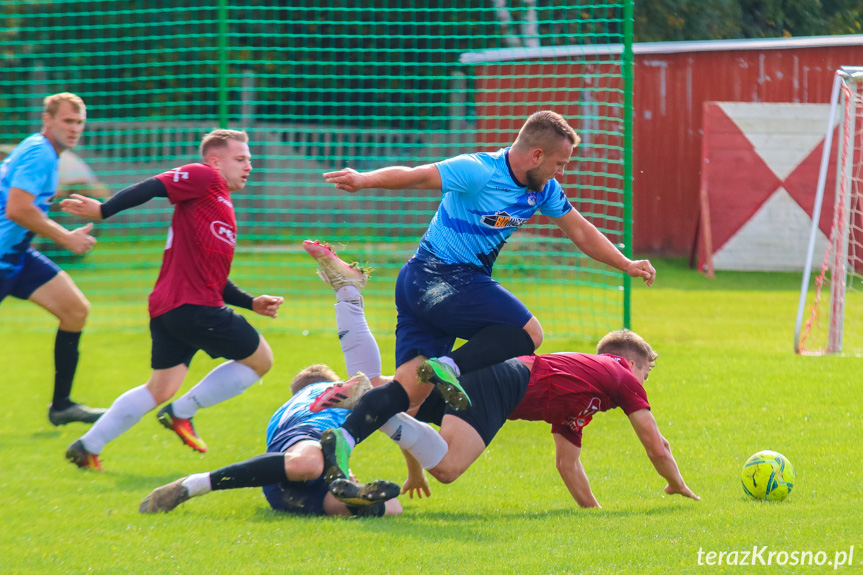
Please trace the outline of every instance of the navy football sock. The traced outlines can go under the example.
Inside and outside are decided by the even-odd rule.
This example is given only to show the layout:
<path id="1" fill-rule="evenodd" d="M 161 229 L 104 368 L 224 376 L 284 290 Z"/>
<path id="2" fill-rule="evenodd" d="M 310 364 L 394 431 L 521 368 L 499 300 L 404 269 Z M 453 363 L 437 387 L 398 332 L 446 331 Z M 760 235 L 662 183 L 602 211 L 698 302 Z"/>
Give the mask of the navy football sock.
<path id="1" fill-rule="evenodd" d="M 70 398 L 71 390 L 79 358 L 79 341 L 81 336 L 81 332 L 70 332 L 57 329 L 54 352 L 55 366 L 55 378 L 52 405 L 54 409 L 61 410 L 70 407 L 73 403 Z"/>
<path id="2" fill-rule="evenodd" d="M 345 421 L 342 427 L 359 443 L 381 427 L 391 417 L 408 409 L 410 405 L 408 394 L 398 381 L 394 380 L 389 383 L 375 388 L 364 394 Z"/>
<path id="3" fill-rule="evenodd" d="M 285 453 L 268 453 L 254 457 L 243 462 L 230 465 L 217 470 L 210 473 L 210 479 L 213 490 L 221 490 L 250 487 L 260 487 L 280 483 L 288 480 L 285 470 Z"/>
<path id="4" fill-rule="evenodd" d="M 480 330 L 463 345 L 448 355 L 458 366 L 462 374 L 467 373 L 502 362 L 515 357 L 532 354 L 535 350 L 533 341 L 529 334 L 522 328 L 504 324 L 494 324 Z"/>

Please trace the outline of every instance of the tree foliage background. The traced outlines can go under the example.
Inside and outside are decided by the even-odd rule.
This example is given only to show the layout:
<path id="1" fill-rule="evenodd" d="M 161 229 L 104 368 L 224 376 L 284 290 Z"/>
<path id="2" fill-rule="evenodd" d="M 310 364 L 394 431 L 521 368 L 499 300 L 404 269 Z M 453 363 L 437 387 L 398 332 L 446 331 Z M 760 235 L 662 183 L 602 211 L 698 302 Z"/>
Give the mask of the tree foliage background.
<path id="1" fill-rule="evenodd" d="M 757 38 L 851 34 L 860 34 L 863 17 L 863 0 L 635 0 L 635 40 L 641 42 Z"/>

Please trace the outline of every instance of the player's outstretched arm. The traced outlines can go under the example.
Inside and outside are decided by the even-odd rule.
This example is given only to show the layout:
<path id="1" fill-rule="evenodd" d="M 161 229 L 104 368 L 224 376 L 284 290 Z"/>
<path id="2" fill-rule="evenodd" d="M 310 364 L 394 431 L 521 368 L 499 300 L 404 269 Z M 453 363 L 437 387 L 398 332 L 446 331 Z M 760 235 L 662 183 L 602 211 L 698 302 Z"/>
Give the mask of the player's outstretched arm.
<path id="1" fill-rule="evenodd" d="M 591 490 L 588 479 L 579 458 L 581 449 L 559 434 L 553 434 L 556 450 L 556 465 L 560 475 L 571 494 L 580 507 L 587 508 L 595 507 L 600 508 L 599 504 Z"/>
<path id="2" fill-rule="evenodd" d="M 98 200 L 77 194 L 71 194 L 69 198 L 65 199 L 60 202 L 60 206 L 63 211 L 79 217 L 91 220 L 102 220 L 101 208 L 101 204 Z"/>
<path id="3" fill-rule="evenodd" d="M 52 220 L 33 203 L 35 198 L 32 194 L 22 189 L 11 187 L 7 200 L 6 209 L 6 214 L 9 219 L 19 225 L 37 234 L 48 238 L 72 252 L 78 255 L 82 255 L 89 251 L 96 243 L 96 239 L 88 233 L 93 229 L 93 223 L 72 230 L 68 230 Z"/>
<path id="4" fill-rule="evenodd" d="M 690 490 L 683 479 L 672 453 L 668 442 L 660 433 L 652 413 L 647 409 L 643 409 L 630 414 L 630 421 L 650 460 L 659 474 L 669 482 L 664 491 L 669 494 L 679 494 L 697 500 L 701 498 Z"/>
<path id="5" fill-rule="evenodd" d="M 402 452 L 405 458 L 408 470 L 408 476 L 402 487 L 401 494 L 408 494 L 412 499 L 416 493 L 418 498 L 426 497 L 430 497 L 431 493 L 427 477 L 420 463 L 407 451 L 402 448 Z"/>
<path id="6" fill-rule="evenodd" d="M 603 234 L 591 223 L 582 216 L 577 210 L 573 209 L 565 215 L 551 219 L 583 253 L 594 259 L 617 269 L 635 278 L 641 277 L 648 286 L 652 285 L 656 275 L 656 271 L 648 260 L 630 260 Z"/>
<path id="7" fill-rule="evenodd" d="M 387 167 L 370 172 L 361 173 L 351 168 L 347 168 L 337 171 L 323 174 L 326 182 L 335 184 L 335 187 L 352 193 L 364 189 L 374 188 L 395 190 L 412 189 L 442 189 L 440 174 L 436 166 L 431 164 L 411 168 L 402 166 Z"/>
<path id="8" fill-rule="evenodd" d="M 156 197 L 168 197 L 167 189 L 162 181 L 154 177 L 132 185 L 116 193 L 104 203 L 78 194 L 71 194 L 69 198 L 60 203 L 61 209 L 66 212 L 86 219 L 97 220 L 107 219 L 117 213 L 142 204 Z"/>

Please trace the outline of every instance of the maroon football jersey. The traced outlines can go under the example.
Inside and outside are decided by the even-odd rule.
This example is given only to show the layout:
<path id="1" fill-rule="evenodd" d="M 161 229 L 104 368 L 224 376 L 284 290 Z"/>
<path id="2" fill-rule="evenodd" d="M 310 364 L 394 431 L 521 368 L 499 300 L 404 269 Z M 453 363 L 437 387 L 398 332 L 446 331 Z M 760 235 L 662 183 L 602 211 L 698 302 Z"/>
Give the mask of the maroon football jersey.
<path id="1" fill-rule="evenodd" d="M 590 422 L 594 413 L 620 407 L 628 415 L 638 410 L 650 408 L 645 391 L 625 359 L 611 355 L 598 355 L 579 353 L 555 353 L 524 357 L 534 361 L 527 390 L 523 399 L 507 419 L 516 420 L 546 421 L 552 425 L 551 433 L 558 433 L 577 446 L 581 446 L 582 429 Z"/>
<path id="2" fill-rule="evenodd" d="M 185 304 L 212 306 L 224 306 L 222 294 L 229 275 L 236 242 L 236 220 L 226 181 L 217 170 L 208 165 L 199 163 L 182 166 L 156 176 L 167 187 L 168 199 L 175 206 L 159 276 L 149 299 L 149 311 L 152 318 Z"/>

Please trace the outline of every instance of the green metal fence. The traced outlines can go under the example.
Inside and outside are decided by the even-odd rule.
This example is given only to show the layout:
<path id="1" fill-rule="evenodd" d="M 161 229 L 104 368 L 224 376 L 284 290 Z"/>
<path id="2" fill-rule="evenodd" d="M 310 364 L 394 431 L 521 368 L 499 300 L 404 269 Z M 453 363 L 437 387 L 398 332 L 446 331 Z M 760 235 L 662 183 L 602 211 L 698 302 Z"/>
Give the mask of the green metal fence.
<path id="1" fill-rule="evenodd" d="M 381 334 L 394 328 L 391 291 L 398 268 L 410 256 L 437 207 L 439 194 L 423 191 L 345 193 L 323 184 L 322 172 L 346 166 L 367 170 L 394 164 L 419 165 L 466 152 L 497 149 L 510 143 L 527 114 L 543 108 L 563 112 L 584 139 L 563 184 L 574 204 L 625 250 L 629 250 L 628 161 L 631 104 L 627 103 L 626 71 L 631 69 L 631 1 L 506 0 L 321 2 L 257 0 L 247 2 L 154 0 L 149 2 L 5 0 L 0 8 L 0 115 L 3 127 L 0 150 L 6 150 L 38 128 L 43 96 L 67 90 L 80 95 L 88 105 L 88 126 L 81 144 L 63 157 L 61 196 L 73 191 L 102 196 L 157 173 L 195 160 L 199 137 L 216 126 L 247 130 L 255 168 L 248 187 L 235 196 L 240 237 L 231 278 L 250 292 L 284 295 L 287 301 L 281 318 L 266 328 L 297 331 L 330 329 L 332 297 L 314 275 L 314 264 L 299 246 L 308 237 L 331 241 L 345 257 L 371 263 L 376 273 L 365 295 L 371 324 Z M 540 319 L 548 335 L 593 338 L 624 323 L 629 291 L 622 275 L 585 258 L 546 220 L 538 217 L 516 234 L 499 259 L 494 276 L 522 298 Z M 171 210 L 166 201 L 156 200 L 97 225 L 97 247 L 80 259 L 41 243 L 37 246 L 68 270 L 93 304 L 89 329 L 146 329 L 146 298 L 157 276 Z M 35 306 L 8 300 L 0 307 L 0 331 L 53 329 L 55 323 Z M 65 226 L 77 225 L 70 216 L 51 212 Z"/>

